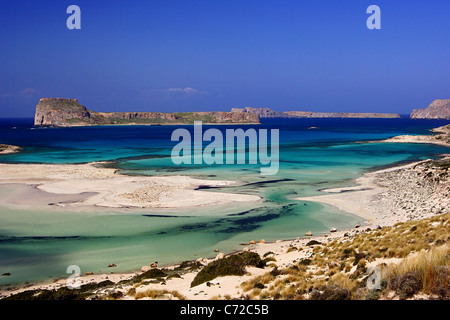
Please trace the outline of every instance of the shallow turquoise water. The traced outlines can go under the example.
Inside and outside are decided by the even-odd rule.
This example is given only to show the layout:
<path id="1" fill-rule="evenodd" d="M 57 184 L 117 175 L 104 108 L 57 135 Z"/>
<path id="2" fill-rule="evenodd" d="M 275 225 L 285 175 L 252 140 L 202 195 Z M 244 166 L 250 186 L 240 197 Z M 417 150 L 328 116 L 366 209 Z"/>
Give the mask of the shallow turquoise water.
<path id="1" fill-rule="evenodd" d="M 0 285 L 69 276 L 65 273 L 68 265 L 79 265 L 82 272 L 104 273 L 135 270 L 154 261 L 162 265 L 215 255 L 214 248 L 227 252 L 242 249 L 241 243 L 263 239 L 270 241 L 300 237 L 306 232 L 320 233 L 328 231 L 330 227 L 345 228 L 364 222 L 360 218 L 321 204 L 292 200 L 293 197 L 317 195 L 320 189 L 353 184 L 352 180 L 364 172 L 384 166 L 433 157 L 448 152 L 448 148 L 433 145 L 370 143 L 364 141 L 388 138 L 400 134 L 424 134 L 431 128 L 446 124 L 438 121 L 415 122 L 408 119 L 396 119 L 380 121 L 370 120 L 299 119 L 286 121 L 272 120 L 254 128 L 278 128 L 280 132 L 280 169 L 275 176 L 261 176 L 258 165 L 200 165 L 174 166 L 170 158 L 170 150 L 176 144 L 170 141 L 170 134 L 176 128 L 169 126 L 147 127 L 107 127 L 35 129 L 26 122 L 14 120 L 0 122 L 0 142 L 24 146 L 24 153 L 0 156 L 0 162 L 77 163 L 96 161 L 114 161 L 109 165 L 122 169 L 123 174 L 156 175 L 188 175 L 202 178 L 236 180 L 242 182 L 240 186 L 211 189 L 214 191 L 253 194 L 263 197 L 263 202 L 171 210 L 128 210 L 94 209 L 90 212 L 72 212 L 53 208 L 43 211 L 0 208 L 0 273 L 11 272 L 11 277 L 0 277 Z M 118 266 L 114 269 L 106 268 L 112 261 Z M 8 192 L 5 187 L 0 186 L 0 195 Z M 319 129 L 308 130 L 312 125 Z"/>

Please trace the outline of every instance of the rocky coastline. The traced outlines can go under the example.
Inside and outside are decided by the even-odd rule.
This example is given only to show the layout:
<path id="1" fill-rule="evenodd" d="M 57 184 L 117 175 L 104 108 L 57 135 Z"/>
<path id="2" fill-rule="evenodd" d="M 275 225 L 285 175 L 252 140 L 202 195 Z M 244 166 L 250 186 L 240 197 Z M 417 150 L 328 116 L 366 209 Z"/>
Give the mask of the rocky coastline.
<path id="1" fill-rule="evenodd" d="M 382 141 L 381 142 L 405 143 L 428 143 L 442 145 L 450 148 L 450 124 L 448 125 L 442 126 L 431 130 L 432 135 L 405 135 L 393 137 Z"/>

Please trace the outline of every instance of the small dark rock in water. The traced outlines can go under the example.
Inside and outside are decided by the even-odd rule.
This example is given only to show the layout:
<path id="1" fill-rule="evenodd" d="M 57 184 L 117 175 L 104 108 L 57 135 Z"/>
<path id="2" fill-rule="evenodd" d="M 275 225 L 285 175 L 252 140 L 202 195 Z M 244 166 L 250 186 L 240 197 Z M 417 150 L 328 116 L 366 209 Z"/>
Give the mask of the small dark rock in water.
<path id="1" fill-rule="evenodd" d="M 3 273 L 2 276 L 11 276 L 11 275 L 8 271 L 7 273 Z"/>

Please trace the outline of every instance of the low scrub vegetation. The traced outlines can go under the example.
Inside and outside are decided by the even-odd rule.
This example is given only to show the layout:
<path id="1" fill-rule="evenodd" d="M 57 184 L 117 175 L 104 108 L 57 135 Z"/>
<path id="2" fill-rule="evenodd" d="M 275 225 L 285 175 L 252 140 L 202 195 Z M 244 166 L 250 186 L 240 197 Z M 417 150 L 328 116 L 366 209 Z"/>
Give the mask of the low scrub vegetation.
<path id="1" fill-rule="evenodd" d="M 375 230 L 367 230 L 350 237 L 340 238 L 324 243 L 315 243 L 308 258 L 299 259 L 295 264 L 283 269 L 275 269 L 265 275 L 256 277 L 242 284 L 245 299 L 273 299 L 354 300 L 403 299 L 417 298 L 430 299 L 450 299 L 450 213 L 423 220 L 400 223 L 393 226 Z M 374 289 L 370 284 L 375 276 L 377 285 Z M 310 250 L 306 248 L 299 250 Z"/>
<path id="2" fill-rule="evenodd" d="M 4 300 L 57 300 L 61 301 L 66 300 L 84 300 L 88 297 L 95 296 L 95 291 L 100 289 L 104 289 L 110 287 L 114 285 L 114 283 L 106 279 L 105 281 L 98 283 L 82 285 L 80 289 L 76 289 L 72 290 L 65 287 L 59 289 L 49 290 L 29 290 L 10 296 Z"/>

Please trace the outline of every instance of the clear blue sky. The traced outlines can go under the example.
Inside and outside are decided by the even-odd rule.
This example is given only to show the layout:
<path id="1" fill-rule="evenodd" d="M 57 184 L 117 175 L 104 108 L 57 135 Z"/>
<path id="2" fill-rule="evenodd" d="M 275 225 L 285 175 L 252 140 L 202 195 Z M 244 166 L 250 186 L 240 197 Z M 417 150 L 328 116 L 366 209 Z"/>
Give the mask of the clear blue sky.
<path id="1" fill-rule="evenodd" d="M 434 98 L 450 98 L 450 1 L 445 0 L 172 0 L 121 1 L 109 0 L 28 0 L 1 0 L 0 5 L 0 117 L 32 117 L 39 97 L 57 97 L 78 98 L 83 105 L 96 111 L 193 111 L 228 110 L 232 107 L 270 107 L 279 110 L 341 111 L 346 112 L 394 112 L 406 114 L 414 108 L 427 106 Z M 381 9 L 381 30 L 370 30 L 366 27 L 367 7 L 376 3 Z M 74 3 L 81 8 L 81 30 L 68 30 L 66 8 Z"/>

